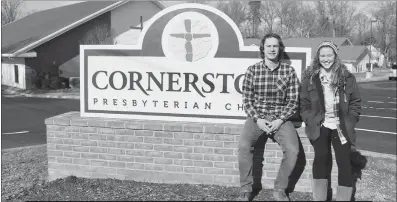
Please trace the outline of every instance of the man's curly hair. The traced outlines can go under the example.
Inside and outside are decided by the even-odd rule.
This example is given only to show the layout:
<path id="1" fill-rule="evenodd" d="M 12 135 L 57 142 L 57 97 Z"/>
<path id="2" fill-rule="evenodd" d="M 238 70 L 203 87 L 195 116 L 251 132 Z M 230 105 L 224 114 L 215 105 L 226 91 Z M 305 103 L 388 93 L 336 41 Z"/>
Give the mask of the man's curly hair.
<path id="1" fill-rule="evenodd" d="M 259 49 L 260 51 L 260 55 L 263 60 L 265 58 L 264 49 L 264 44 L 266 40 L 266 39 L 271 38 L 276 38 L 278 40 L 279 44 L 279 48 L 278 59 L 280 60 L 282 56 L 283 58 L 285 47 L 280 36 L 274 33 L 271 33 L 267 34 L 262 38 Z"/>

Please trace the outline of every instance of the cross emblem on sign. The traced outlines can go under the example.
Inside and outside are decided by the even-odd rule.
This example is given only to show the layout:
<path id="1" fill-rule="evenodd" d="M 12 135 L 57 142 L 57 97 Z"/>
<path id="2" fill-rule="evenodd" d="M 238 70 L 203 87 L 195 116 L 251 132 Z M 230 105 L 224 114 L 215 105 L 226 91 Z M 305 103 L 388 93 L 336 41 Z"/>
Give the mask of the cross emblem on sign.
<path id="1" fill-rule="evenodd" d="M 189 19 L 185 19 L 184 23 L 186 32 L 184 33 L 178 33 L 170 34 L 170 36 L 177 38 L 182 38 L 186 40 L 185 46 L 186 54 L 186 61 L 191 62 L 193 61 L 193 49 L 191 41 L 194 39 L 200 38 L 211 37 L 211 34 L 199 33 L 191 33 L 192 26 L 191 25 L 191 20 Z"/>

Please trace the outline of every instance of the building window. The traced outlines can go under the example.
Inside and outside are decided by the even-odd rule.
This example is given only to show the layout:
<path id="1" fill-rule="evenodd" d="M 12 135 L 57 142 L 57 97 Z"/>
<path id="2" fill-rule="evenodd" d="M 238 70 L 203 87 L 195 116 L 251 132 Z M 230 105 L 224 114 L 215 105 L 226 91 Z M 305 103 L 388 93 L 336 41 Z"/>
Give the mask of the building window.
<path id="1" fill-rule="evenodd" d="M 15 79 L 15 83 L 19 83 L 19 78 L 18 65 L 14 65 L 14 71 Z"/>

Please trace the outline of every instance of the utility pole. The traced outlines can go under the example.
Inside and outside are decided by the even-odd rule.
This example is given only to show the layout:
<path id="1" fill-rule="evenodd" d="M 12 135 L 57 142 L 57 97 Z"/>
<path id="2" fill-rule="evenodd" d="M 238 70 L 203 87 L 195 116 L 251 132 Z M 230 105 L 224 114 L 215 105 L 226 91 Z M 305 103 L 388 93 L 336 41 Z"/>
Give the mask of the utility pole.
<path id="1" fill-rule="evenodd" d="M 373 39 L 372 24 L 374 22 L 378 22 L 375 20 L 371 19 L 370 24 L 370 33 L 371 31 L 370 39 L 370 49 L 369 53 L 370 52 L 369 56 L 369 60 L 370 70 L 372 73 L 372 66 L 371 62 L 372 56 L 372 37 Z"/>
<path id="2" fill-rule="evenodd" d="M 261 1 L 256 1 L 250 0 L 248 4 L 250 5 L 252 13 L 252 27 L 253 25 L 252 29 L 253 31 L 252 36 L 255 37 L 256 35 L 256 20 L 258 19 L 254 19 L 257 17 L 261 3 Z"/>

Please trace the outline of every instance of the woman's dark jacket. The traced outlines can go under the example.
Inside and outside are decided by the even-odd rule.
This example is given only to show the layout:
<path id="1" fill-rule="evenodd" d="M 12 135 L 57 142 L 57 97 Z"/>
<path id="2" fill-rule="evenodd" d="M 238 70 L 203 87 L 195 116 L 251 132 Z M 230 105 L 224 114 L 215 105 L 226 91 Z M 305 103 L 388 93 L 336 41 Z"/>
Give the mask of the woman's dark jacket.
<path id="1" fill-rule="evenodd" d="M 325 118 L 325 107 L 323 90 L 319 76 L 319 72 L 306 76 L 302 81 L 300 96 L 300 114 L 306 125 L 305 131 L 307 136 L 310 140 L 314 141 L 320 136 L 320 128 Z M 357 83 L 354 75 L 347 71 L 346 70 L 344 76 L 340 76 L 338 81 L 339 95 L 339 105 L 340 103 L 339 112 L 340 125 L 343 134 L 349 142 L 355 145 L 355 126 L 359 119 L 361 111 L 361 99 Z"/>

